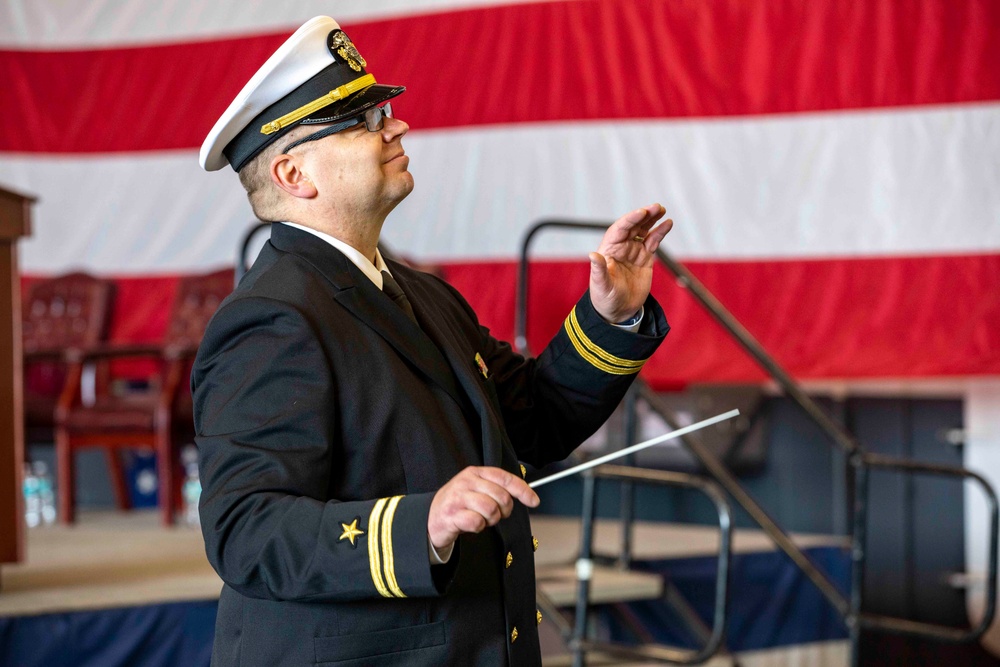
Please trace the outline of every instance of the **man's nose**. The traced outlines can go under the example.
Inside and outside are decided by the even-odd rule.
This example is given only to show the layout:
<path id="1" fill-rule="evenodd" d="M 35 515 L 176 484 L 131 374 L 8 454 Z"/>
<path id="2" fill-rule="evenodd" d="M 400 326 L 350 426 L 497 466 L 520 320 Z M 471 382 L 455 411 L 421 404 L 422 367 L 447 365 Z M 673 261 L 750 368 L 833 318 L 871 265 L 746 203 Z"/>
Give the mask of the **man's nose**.
<path id="1" fill-rule="evenodd" d="M 388 117 L 384 119 L 384 124 L 381 131 L 384 143 L 388 143 L 397 138 L 400 138 L 408 132 L 409 128 L 408 124 L 400 119 Z"/>

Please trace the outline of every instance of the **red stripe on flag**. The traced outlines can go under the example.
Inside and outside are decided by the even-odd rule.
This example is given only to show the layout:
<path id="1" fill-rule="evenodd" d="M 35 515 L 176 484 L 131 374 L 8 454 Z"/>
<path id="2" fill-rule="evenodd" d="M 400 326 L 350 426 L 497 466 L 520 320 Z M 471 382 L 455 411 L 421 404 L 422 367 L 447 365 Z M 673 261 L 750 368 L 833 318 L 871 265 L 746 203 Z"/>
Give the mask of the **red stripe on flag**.
<path id="1" fill-rule="evenodd" d="M 687 266 L 794 377 L 801 379 L 970 376 L 1000 374 L 1000 255 L 744 262 L 687 262 Z M 654 387 L 665 389 L 701 382 L 759 382 L 767 376 L 662 267 L 655 268 L 653 293 L 665 310 L 672 331 L 642 373 Z M 532 263 L 528 339 L 533 351 L 540 351 L 562 324 L 566 314 L 588 285 L 587 262 Z M 447 265 L 445 277 L 463 293 L 495 337 L 513 340 L 515 262 Z"/>
<path id="2" fill-rule="evenodd" d="M 971 256 L 750 262 L 691 262 L 687 265 L 783 366 L 799 379 L 1000 375 L 1000 255 Z M 653 293 L 665 310 L 672 329 L 665 342 L 643 370 L 645 379 L 662 390 L 699 382 L 759 382 L 765 375 L 677 283 L 659 266 L 654 273 Z M 587 262 L 533 262 L 528 339 L 533 350 L 540 351 L 561 326 L 566 315 L 588 284 Z M 499 338 L 512 341 L 517 264 L 510 262 L 445 264 L 445 277 L 466 296 L 482 321 Z M 177 278 L 138 277 L 118 279 L 111 335 L 116 342 L 152 342 L 162 337 Z"/>
<path id="3" fill-rule="evenodd" d="M 381 82 L 405 84 L 409 92 L 398 101 L 398 111 L 416 129 L 504 123 L 629 118 L 711 117 L 991 101 L 1000 97 L 1000 4 L 994 0 L 927 0 L 923 2 L 775 2 L 771 0 L 604 0 L 597 2 L 549 2 L 464 10 L 345 26 Z M 113 152 L 197 147 L 234 95 L 289 33 L 135 48 L 56 52 L 0 51 L 0 112 L 0 152 Z"/>

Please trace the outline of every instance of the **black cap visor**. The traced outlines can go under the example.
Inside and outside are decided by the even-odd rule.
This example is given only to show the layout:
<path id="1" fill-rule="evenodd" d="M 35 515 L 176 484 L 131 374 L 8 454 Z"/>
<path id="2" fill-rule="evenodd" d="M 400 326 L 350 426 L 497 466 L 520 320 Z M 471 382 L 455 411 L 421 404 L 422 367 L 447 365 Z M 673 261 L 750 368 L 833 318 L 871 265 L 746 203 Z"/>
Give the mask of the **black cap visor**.
<path id="1" fill-rule="evenodd" d="M 301 124 L 321 124 L 332 123 L 347 119 L 360 114 L 402 93 L 406 87 L 374 84 L 344 100 L 340 100 L 320 109 L 301 121 Z"/>
<path id="2" fill-rule="evenodd" d="M 336 122 L 361 113 L 404 92 L 406 87 L 374 84 L 344 99 L 333 102 L 301 120 L 270 134 L 260 132 L 262 126 L 316 99 L 343 84 L 343 74 L 339 66 L 333 65 L 315 76 L 308 82 L 265 110 L 256 117 L 223 149 L 223 153 L 235 171 L 239 172 L 245 165 L 271 144 L 299 124 L 322 124 Z"/>

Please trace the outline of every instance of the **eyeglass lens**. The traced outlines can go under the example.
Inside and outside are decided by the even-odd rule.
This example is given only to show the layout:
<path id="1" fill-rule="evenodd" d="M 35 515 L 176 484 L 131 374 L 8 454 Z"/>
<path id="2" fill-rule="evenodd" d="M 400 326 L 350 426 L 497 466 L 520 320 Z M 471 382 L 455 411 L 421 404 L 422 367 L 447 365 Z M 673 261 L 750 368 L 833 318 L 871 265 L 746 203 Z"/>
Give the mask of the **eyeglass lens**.
<path id="1" fill-rule="evenodd" d="M 384 117 L 393 118 L 393 115 L 391 103 L 388 102 L 380 107 L 375 107 L 366 111 L 364 115 L 367 129 L 371 132 L 377 131 L 383 129 L 384 125 Z"/>

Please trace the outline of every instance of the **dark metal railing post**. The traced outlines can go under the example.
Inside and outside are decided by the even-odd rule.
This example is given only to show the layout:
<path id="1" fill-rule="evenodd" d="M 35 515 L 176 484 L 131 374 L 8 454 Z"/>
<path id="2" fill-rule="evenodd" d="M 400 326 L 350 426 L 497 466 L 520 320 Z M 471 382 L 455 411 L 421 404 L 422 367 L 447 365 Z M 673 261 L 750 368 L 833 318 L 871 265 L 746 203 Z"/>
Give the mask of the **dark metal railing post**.
<path id="1" fill-rule="evenodd" d="M 850 667 L 860 667 L 860 659 L 861 615 L 863 610 L 864 579 L 866 558 L 867 509 L 869 486 L 869 470 L 862 462 L 860 456 L 853 456 L 851 460 L 854 482 L 854 499 L 851 548 L 852 561 L 851 582 L 850 612 L 845 620 L 849 631 L 850 649 Z"/>
<path id="2" fill-rule="evenodd" d="M 623 480 L 621 486 L 620 512 L 621 516 L 621 543 L 619 565 L 620 569 L 628 569 L 632 562 L 632 541 L 634 517 L 635 487 L 631 481 Z M 636 389 L 632 386 L 626 395 L 624 402 L 625 419 L 624 430 L 625 447 L 631 446 L 637 442 L 638 423 L 637 406 L 638 402 Z M 635 459 L 635 454 L 628 454 L 622 461 L 624 466 L 633 466 Z"/>
<path id="3" fill-rule="evenodd" d="M 535 235 L 548 224 L 544 224 L 535 226 L 529 231 L 523 240 L 518 271 L 518 279 L 515 308 L 515 327 L 514 346 L 517 351 L 525 355 L 530 354 L 527 336 L 527 324 L 529 284 L 529 266 L 528 255 L 531 243 Z"/>
<path id="4" fill-rule="evenodd" d="M 591 579 L 593 571 L 592 549 L 596 508 L 596 482 L 592 471 L 585 471 L 583 475 L 583 500 L 580 550 L 576 564 L 577 584 L 577 598 L 573 640 L 571 644 L 574 667 L 583 667 L 585 651 L 584 643 L 586 639 Z"/>

